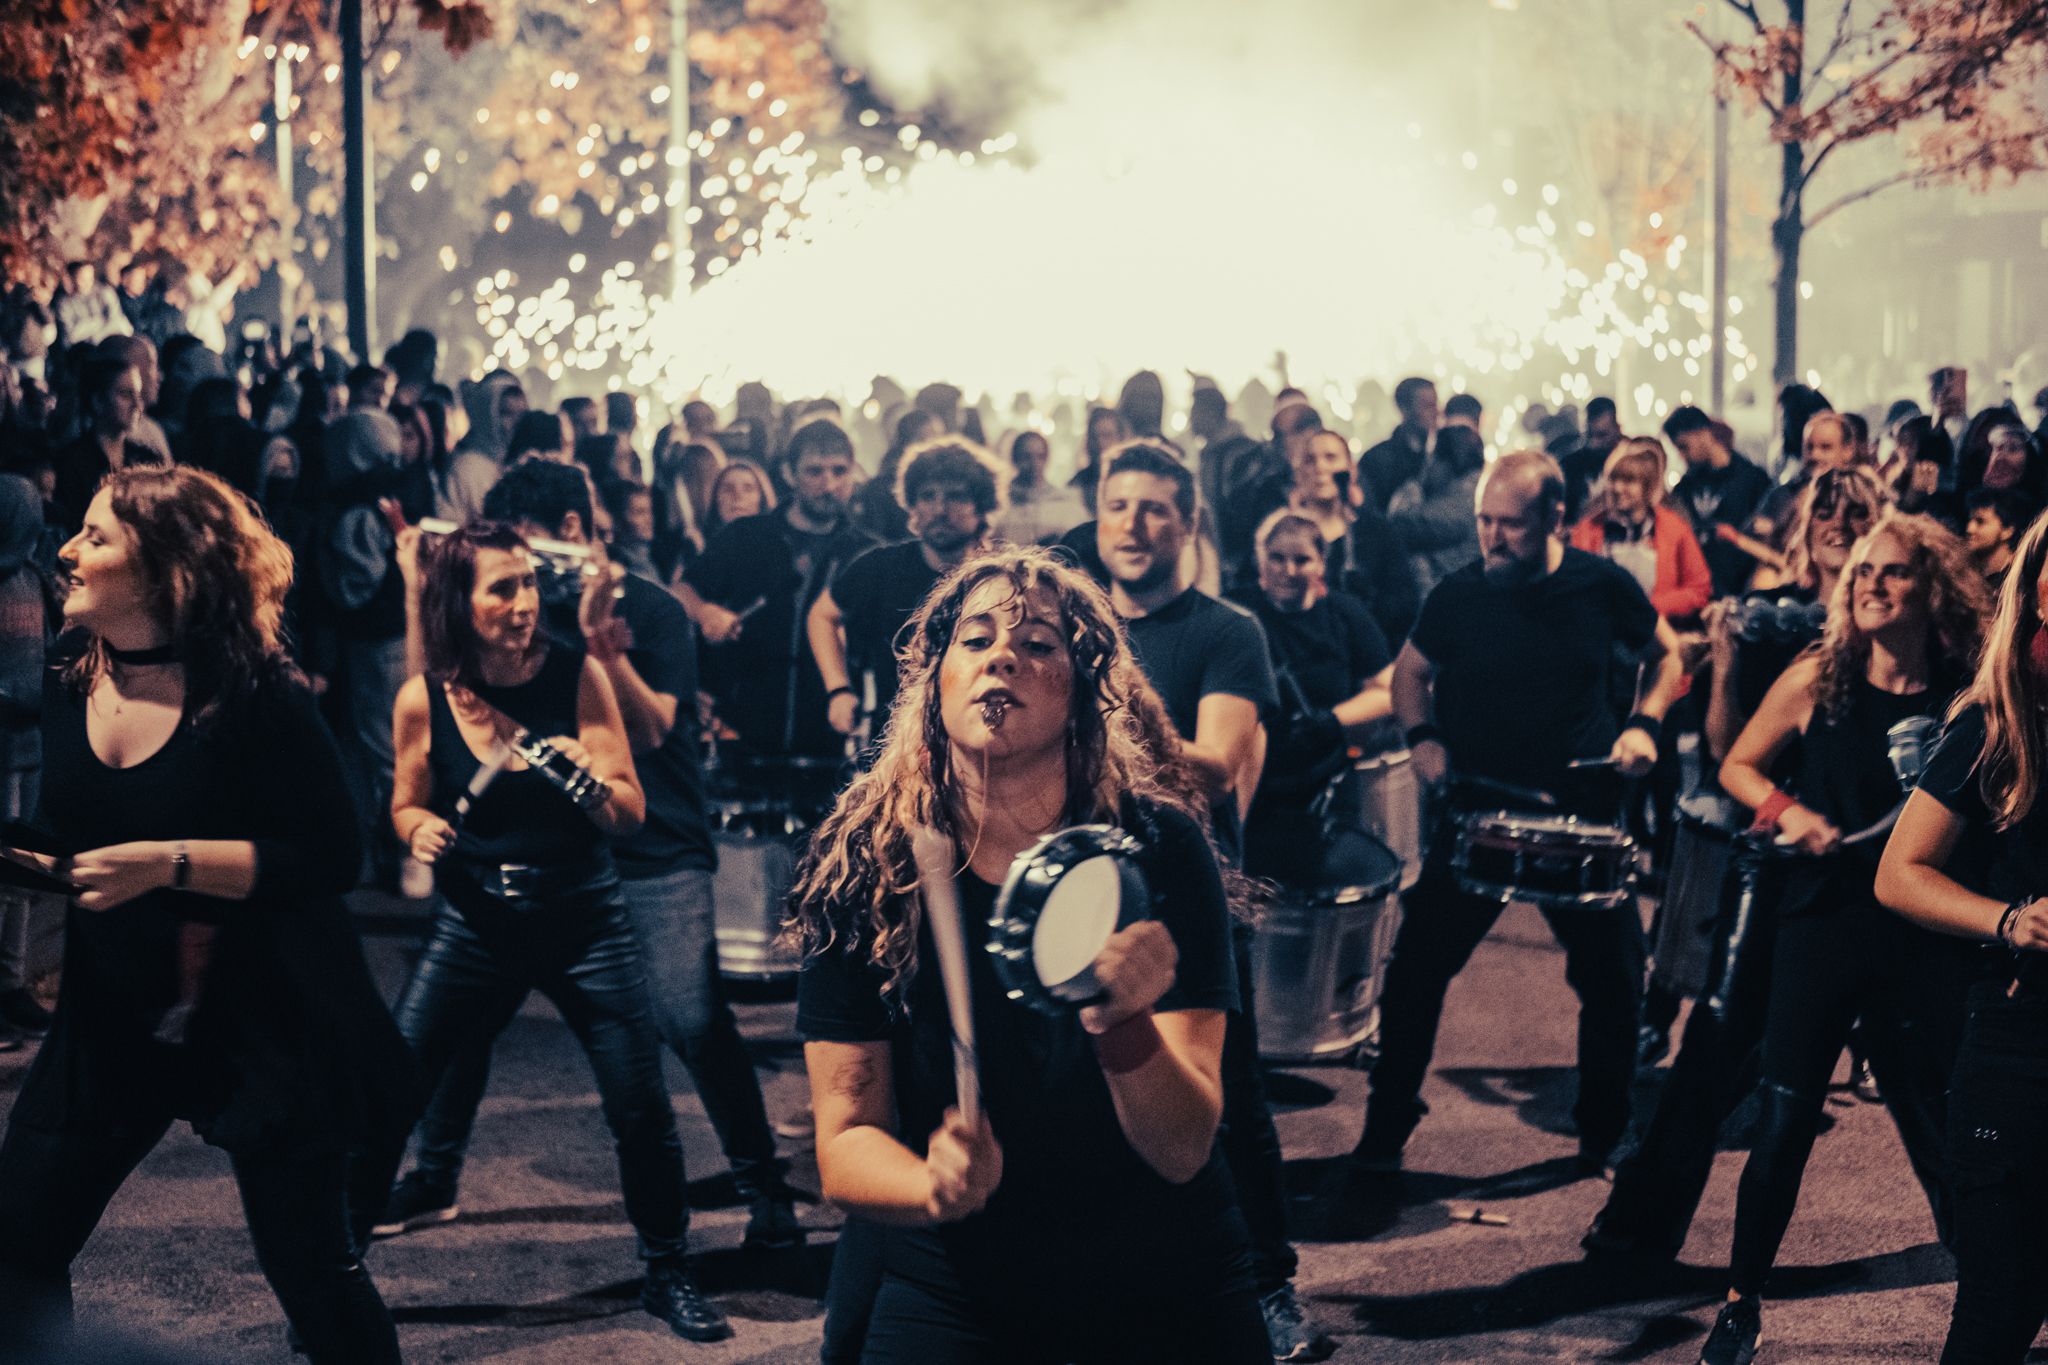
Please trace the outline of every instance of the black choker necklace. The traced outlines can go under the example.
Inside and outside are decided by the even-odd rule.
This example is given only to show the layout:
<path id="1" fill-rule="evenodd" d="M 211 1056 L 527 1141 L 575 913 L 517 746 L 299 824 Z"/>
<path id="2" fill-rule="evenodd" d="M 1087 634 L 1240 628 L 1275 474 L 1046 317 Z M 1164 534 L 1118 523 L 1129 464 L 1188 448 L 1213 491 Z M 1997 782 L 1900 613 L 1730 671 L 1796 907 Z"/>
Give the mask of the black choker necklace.
<path id="1" fill-rule="evenodd" d="M 124 666 L 144 666 L 168 664 L 178 662 L 178 656 L 174 645 L 168 644 L 136 650 L 127 650 L 116 647 L 102 639 L 102 646 L 111 661 Z"/>

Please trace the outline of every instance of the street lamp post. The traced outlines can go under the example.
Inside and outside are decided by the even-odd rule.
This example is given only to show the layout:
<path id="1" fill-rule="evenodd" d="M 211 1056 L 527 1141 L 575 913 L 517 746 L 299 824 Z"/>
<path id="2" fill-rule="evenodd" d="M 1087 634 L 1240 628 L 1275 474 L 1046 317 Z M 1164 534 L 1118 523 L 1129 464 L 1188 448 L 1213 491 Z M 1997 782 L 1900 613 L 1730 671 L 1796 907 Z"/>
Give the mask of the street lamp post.
<path id="1" fill-rule="evenodd" d="M 375 268 L 374 187 L 371 178 L 372 152 L 366 117 L 368 76 L 363 43 L 362 0 L 340 0 L 345 161 L 345 293 L 350 347 L 358 361 L 370 360 L 374 328 Z"/>
<path id="2" fill-rule="evenodd" d="M 687 53 L 689 0 L 670 0 L 670 37 L 668 57 L 669 109 L 669 143 L 667 154 L 670 172 L 668 195 L 668 231 L 671 253 L 670 300 L 678 303 L 689 293 L 693 272 L 688 215 L 691 205 L 692 157 L 688 142 L 690 115 L 690 71 Z"/>

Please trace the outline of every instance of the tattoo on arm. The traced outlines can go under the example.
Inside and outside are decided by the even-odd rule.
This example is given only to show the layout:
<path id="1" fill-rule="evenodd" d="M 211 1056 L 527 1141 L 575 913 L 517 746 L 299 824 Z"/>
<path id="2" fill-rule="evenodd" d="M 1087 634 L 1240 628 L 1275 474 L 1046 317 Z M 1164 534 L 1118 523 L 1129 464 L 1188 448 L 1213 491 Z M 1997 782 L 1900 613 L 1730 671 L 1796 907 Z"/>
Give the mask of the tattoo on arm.
<path id="1" fill-rule="evenodd" d="M 847 1058 L 845 1062 L 835 1070 L 831 1092 L 857 1106 L 871 1094 L 880 1080 L 879 1070 L 873 1057 L 865 1051 L 860 1051 Z"/>

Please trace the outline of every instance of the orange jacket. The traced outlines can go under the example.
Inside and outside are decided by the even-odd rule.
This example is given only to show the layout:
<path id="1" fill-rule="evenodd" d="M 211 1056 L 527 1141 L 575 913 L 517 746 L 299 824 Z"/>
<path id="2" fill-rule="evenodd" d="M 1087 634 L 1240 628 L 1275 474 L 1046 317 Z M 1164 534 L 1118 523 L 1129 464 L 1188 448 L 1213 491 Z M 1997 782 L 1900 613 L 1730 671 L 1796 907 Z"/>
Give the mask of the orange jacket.
<path id="1" fill-rule="evenodd" d="M 1654 609 L 1667 620 L 1684 620 L 1700 613 L 1712 598 L 1712 578 L 1696 538 L 1683 515 L 1661 504 L 1655 509 L 1651 538 L 1656 554 L 1655 584 L 1649 596 Z M 1595 515 L 1582 520 L 1571 532 L 1571 542 L 1575 548 L 1606 557 L 1604 526 Z"/>

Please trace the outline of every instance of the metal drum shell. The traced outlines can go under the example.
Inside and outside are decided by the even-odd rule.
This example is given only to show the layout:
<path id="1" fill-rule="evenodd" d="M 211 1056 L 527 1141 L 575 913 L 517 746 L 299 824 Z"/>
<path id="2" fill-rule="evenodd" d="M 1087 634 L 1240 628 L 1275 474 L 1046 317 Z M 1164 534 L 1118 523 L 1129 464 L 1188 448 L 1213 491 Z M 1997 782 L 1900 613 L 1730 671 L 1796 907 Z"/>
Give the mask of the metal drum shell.
<path id="1" fill-rule="evenodd" d="M 1055 886 L 1068 870 L 1092 859 L 1107 856 L 1115 860 L 1120 884 L 1117 931 L 1150 916 L 1150 890 L 1136 859 L 1143 849 L 1136 839 L 1117 826 L 1095 824 L 1068 827 L 1046 836 L 1017 856 L 993 906 L 985 948 L 1008 999 L 1054 1015 L 1065 1014 L 1097 997 L 1101 990 L 1090 969 L 1062 983 L 1041 983 L 1034 964 L 1033 937 L 1039 916 Z"/>
<path id="2" fill-rule="evenodd" d="M 1452 865 L 1460 888 L 1470 895 L 1503 901 L 1522 901 L 1545 909 L 1608 910 L 1628 904 L 1634 894 L 1636 842 L 1620 828 L 1570 817 L 1533 816 L 1506 811 L 1467 813 L 1458 819 Z"/>
<path id="3" fill-rule="evenodd" d="M 1386 875 L 1351 885 L 1316 887 L 1281 885 L 1275 899 L 1263 909 L 1252 943 L 1252 972 L 1259 1054 L 1269 1061 L 1292 1063 L 1340 1060 L 1354 1055 L 1377 1031 L 1381 988 L 1401 913 L 1397 892 L 1403 869 L 1398 855 L 1369 833 L 1339 829 L 1332 837 L 1358 841 L 1380 851 Z"/>
<path id="4" fill-rule="evenodd" d="M 1362 757 L 1332 781 L 1326 804 L 1326 822 L 1331 829 L 1349 829 L 1367 833 L 1397 854 L 1401 862 L 1400 892 L 1410 890 L 1420 878 L 1424 860 L 1424 818 L 1421 786 L 1409 750 L 1397 749 Z"/>
<path id="5" fill-rule="evenodd" d="M 1711 965 L 1713 929 L 1735 870 L 1732 855 L 1737 830 L 1723 819 L 1712 818 L 1682 807 L 1676 811 L 1672 855 L 1652 937 L 1653 978 L 1670 993 L 1694 999 L 1705 990 Z"/>
<path id="6" fill-rule="evenodd" d="M 807 824 L 783 801 L 761 798 L 745 800 L 713 800 L 707 803 L 719 862 L 714 877 L 715 936 L 720 975 L 729 979 L 763 983 L 793 982 L 801 968 L 801 952 L 780 942 L 782 922 L 798 859 L 810 832 Z"/>

